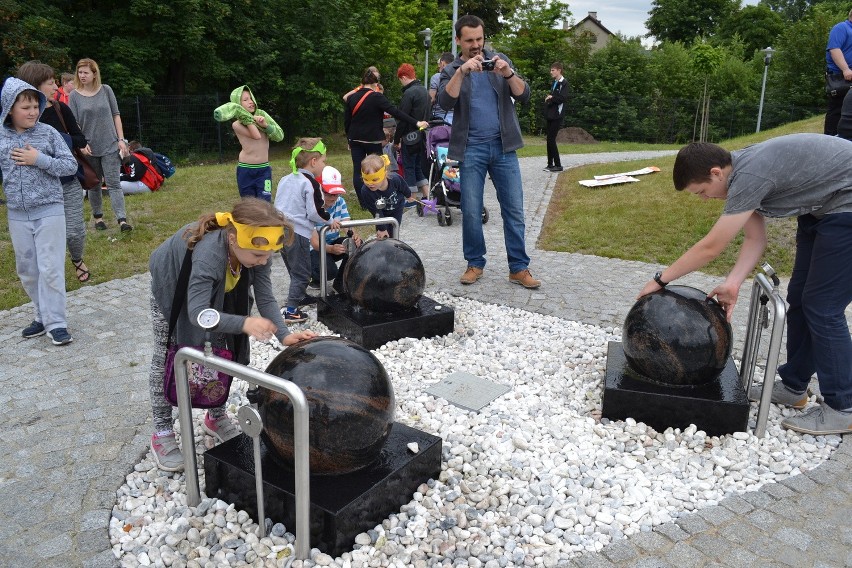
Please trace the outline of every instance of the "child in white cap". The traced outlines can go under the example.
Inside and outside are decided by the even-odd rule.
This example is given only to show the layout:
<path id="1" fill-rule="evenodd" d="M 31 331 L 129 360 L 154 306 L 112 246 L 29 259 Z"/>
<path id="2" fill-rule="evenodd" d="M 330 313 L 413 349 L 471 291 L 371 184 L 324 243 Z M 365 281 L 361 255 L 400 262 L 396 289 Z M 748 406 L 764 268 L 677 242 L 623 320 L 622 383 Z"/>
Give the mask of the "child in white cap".
<path id="1" fill-rule="evenodd" d="M 331 220 L 340 222 L 350 219 L 347 204 L 343 197 L 346 193 L 339 170 L 331 166 L 325 166 L 322 172 L 321 181 L 325 210 L 330 216 Z M 328 230 L 325 234 L 325 249 L 327 257 L 327 278 L 334 280 L 333 285 L 334 290 L 341 294 L 343 293 L 342 282 L 343 271 L 348 257 L 345 240 L 338 230 Z M 325 225 L 317 223 L 311 237 L 311 286 L 317 288 L 321 283 L 320 266 L 320 251 L 319 230 Z M 361 239 L 351 229 L 346 232 L 356 246 L 361 246 Z"/>

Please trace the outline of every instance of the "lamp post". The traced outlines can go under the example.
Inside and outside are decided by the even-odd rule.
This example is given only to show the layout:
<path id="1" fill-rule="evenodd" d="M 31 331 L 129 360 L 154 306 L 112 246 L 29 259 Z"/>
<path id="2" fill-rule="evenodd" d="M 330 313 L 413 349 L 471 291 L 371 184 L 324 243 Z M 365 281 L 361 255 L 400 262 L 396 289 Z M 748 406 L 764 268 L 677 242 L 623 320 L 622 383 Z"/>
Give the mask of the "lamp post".
<path id="1" fill-rule="evenodd" d="M 768 68 L 771 62 L 772 56 L 776 51 L 770 47 L 761 50 L 764 55 L 764 69 L 760 99 L 758 116 L 757 120 L 756 133 L 760 132 L 763 107 L 764 99 Z"/>
<path id="2" fill-rule="evenodd" d="M 424 82 L 424 86 L 428 89 L 429 81 L 429 48 L 431 47 L 432 37 L 432 30 L 428 27 L 421 31 L 417 34 L 423 36 L 423 44 L 425 48 Z"/>

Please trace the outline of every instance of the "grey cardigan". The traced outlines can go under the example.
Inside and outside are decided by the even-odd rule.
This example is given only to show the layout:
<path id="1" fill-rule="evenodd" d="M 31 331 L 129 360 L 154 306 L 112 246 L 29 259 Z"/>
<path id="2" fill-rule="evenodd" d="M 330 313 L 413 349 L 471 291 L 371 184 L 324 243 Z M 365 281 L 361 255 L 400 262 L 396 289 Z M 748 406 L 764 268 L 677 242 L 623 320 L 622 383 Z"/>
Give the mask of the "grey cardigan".
<path id="1" fill-rule="evenodd" d="M 436 99 L 441 108 L 454 111 L 451 135 L 448 151 L 448 157 L 463 162 L 467 143 L 470 119 L 471 77 L 464 77 L 458 98 L 452 97 L 446 91 L 447 84 L 464 61 L 459 57 L 452 63 L 445 66 L 441 73 Z M 514 106 L 515 101 L 522 104 L 530 100 L 530 87 L 525 83 L 524 93 L 513 99 L 512 92 L 507 80 L 497 74 L 488 72 L 488 78 L 498 97 L 498 109 L 502 143 L 504 152 L 512 152 L 524 146 L 519 123 Z M 483 57 L 490 60 L 495 54 L 484 50 Z M 497 55 L 511 65 L 511 61 L 502 52 Z"/>
<path id="2" fill-rule="evenodd" d="M 187 297 L 176 324 L 175 343 L 200 345 L 204 343 L 205 331 L 197 325 L 197 316 L 203 310 L 210 307 L 220 311 L 220 323 L 215 330 L 217 334 L 241 335 L 246 316 L 223 313 L 225 277 L 228 260 L 227 232 L 223 230 L 209 232 L 195 245 L 192 256 L 192 269 L 187 291 Z M 168 239 L 152 252 L 149 263 L 151 274 L 152 295 L 168 322 L 177 281 L 187 248 L 183 235 L 187 228 L 194 227 L 193 223 L 184 227 Z M 267 264 L 241 270 L 241 278 L 247 278 L 254 289 L 254 296 L 257 309 L 261 316 L 271 320 L 277 327 L 276 335 L 280 341 L 290 333 L 280 313 L 278 305 L 273 293 L 271 278 L 271 265 Z M 216 338 L 215 345 L 221 345 L 221 338 Z"/>

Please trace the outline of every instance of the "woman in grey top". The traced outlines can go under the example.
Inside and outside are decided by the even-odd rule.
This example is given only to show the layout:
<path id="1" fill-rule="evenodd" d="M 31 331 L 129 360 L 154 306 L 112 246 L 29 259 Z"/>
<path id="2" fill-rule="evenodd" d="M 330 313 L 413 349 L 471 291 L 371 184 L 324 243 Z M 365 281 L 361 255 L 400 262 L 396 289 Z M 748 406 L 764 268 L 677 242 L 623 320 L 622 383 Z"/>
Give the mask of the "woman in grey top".
<path id="1" fill-rule="evenodd" d="M 310 330 L 291 334 L 284 322 L 273 294 L 269 261 L 273 251 L 280 250 L 293 236 L 292 226 L 271 203 L 255 198 L 246 198 L 234 205 L 232 212 L 203 215 L 198 222 L 185 226 L 159 246 L 150 256 L 151 286 L 151 312 L 155 343 L 149 377 L 149 390 L 154 427 L 151 443 L 152 454 L 160 469 L 167 471 L 183 470 L 183 458 L 173 430 L 172 407 L 164 396 L 164 366 L 169 341 L 168 332 L 172 306 L 176 292 L 186 295 L 173 331 L 175 344 L 198 345 L 204 343 L 205 331 L 197 322 L 198 314 L 211 307 L 219 313 L 219 321 L 211 338 L 213 346 L 230 348 L 237 363 L 248 364 L 250 358 L 248 336 L 267 341 L 274 335 L 286 346 L 317 335 Z M 208 409 L 202 429 L 222 443 L 241 432 L 228 416 L 223 406 Z M 185 290 L 176 290 L 183 261 L 191 262 L 189 281 Z M 254 292 L 254 298 L 259 316 L 251 316 L 250 287 Z"/>
<path id="2" fill-rule="evenodd" d="M 114 93 L 108 85 L 102 84 L 98 65 L 93 59 L 81 59 L 76 65 L 75 90 L 69 95 L 69 105 L 88 141 L 89 160 L 97 173 L 105 179 L 114 213 L 122 231 L 129 231 L 133 228 L 127 223 L 124 196 L 120 186 L 119 174 L 121 167 L 120 153 L 128 153 L 127 141 L 124 136 L 122 122 Z M 103 220 L 102 197 L 102 189 L 98 187 L 87 192 L 97 230 L 104 230 L 108 227 Z"/>

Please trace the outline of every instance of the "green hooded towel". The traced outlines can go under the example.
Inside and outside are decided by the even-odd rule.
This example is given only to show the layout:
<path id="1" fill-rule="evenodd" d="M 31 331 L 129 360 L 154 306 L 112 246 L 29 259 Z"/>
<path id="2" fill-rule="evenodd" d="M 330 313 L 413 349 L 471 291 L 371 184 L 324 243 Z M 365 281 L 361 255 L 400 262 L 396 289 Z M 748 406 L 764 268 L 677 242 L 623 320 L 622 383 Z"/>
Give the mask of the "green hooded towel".
<path id="1" fill-rule="evenodd" d="M 242 85 L 233 90 L 230 95 L 230 102 L 224 104 L 216 108 L 213 114 L 216 121 L 223 122 L 237 120 L 246 125 L 254 123 L 254 116 L 258 115 L 264 117 L 267 123 L 267 128 L 263 130 L 271 141 L 276 142 L 280 142 L 283 138 L 283 131 L 274 119 L 264 111 L 258 108 L 256 101 L 252 92 L 246 85 Z M 248 91 L 255 105 L 256 109 L 253 114 L 246 110 L 240 103 L 241 96 L 244 89 Z"/>

